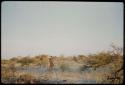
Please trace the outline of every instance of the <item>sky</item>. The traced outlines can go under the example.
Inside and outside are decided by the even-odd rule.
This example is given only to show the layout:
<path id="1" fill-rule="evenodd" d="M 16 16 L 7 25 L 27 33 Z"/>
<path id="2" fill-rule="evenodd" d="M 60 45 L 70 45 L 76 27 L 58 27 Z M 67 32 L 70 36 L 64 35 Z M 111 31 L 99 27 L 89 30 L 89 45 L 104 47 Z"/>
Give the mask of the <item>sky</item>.
<path id="1" fill-rule="evenodd" d="M 41 54 L 55 55 L 57 56 L 62 55 L 62 54 L 67 56 L 72 55 L 95 53 L 102 50 L 106 50 L 109 49 L 110 45 L 112 42 L 122 47 L 123 47 L 123 3 L 117 2 L 55 2 L 57 1 L 49 2 L 45 1 L 41 2 L 37 1 L 28 2 L 18 1 L 19 2 L 13 1 L 3 1 L 1 7 L 1 33 L 2 31 L 1 38 L 2 41 L 1 46 L 2 46 L 1 55 L 2 58 L 9 58 L 19 56 L 33 56 Z"/>

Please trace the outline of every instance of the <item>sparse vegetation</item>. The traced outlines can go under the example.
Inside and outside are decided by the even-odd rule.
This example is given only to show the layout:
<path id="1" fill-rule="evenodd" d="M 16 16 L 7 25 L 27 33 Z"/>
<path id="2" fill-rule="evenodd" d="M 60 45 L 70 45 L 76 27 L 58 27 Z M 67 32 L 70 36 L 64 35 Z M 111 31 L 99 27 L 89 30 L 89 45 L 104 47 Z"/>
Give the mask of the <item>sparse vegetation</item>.
<path id="1" fill-rule="evenodd" d="M 82 80 L 81 81 L 87 82 L 86 83 L 90 81 L 96 83 L 107 84 L 105 83 L 112 84 L 119 84 L 123 83 L 123 49 L 118 47 L 114 45 L 111 45 L 112 49 L 111 51 L 103 51 L 95 54 L 87 55 L 89 56 L 82 55 L 66 57 L 63 55 L 62 55 L 58 57 L 54 56 L 53 58 L 54 70 L 52 74 L 51 72 L 47 73 L 49 69 L 44 69 L 47 68 L 49 65 L 49 60 L 50 56 L 48 55 L 40 55 L 33 57 L 25 56 L 27 57 L 16 57 L 12 58 L 9 60 L 1 60 L 1 74 L 2 82 L 5 83 L 49 83 L 49 79 L 50 80 L 54 78 L 58 78 L 56 79 L 56 83 L 58 80 L 62 80 L 62 82 L 67 83 L 75 83 L 76 79 L 78 81 Z M 24 71 L 28 69 L 32 69 L 33 70 Z M 32 73 L 35 69 L 36 72 Z M 39 66 L 43 66 L 44 67 L 39 67 Z M 63 72 L 63 75 L 59 75 L 62 74 Z M 28 66 L 29 68 L 26 67 Z M 104 70 L 107 69 L 109 70 Z M 37 71 L 38 69 L 38 73 Z M 78 80 L 79 79 L 81 80 Z"/>

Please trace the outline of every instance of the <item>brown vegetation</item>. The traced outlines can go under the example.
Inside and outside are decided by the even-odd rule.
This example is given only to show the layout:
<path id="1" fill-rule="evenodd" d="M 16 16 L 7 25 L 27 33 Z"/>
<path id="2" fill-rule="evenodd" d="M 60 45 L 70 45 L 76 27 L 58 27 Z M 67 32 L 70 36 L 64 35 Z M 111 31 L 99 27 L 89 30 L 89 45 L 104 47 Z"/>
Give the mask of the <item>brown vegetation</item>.
<path id="1" fill-rule="evenodd" d="M 1 75 L 2 79 L 7 80 L 5 81 L 10 81 L 11 79 L 16 78 L 16 81 L 12 83 L 40 83 L 39 77 L 38 79 L 35 75 L 36 74 L 32 75 L 27 73 L 21 74 L 17 70 L 16 68 L 19 67 L 23 68 L 24 67 L 28 67 L 35 66 L 33 67 L 42 66 L 45 68 L 49 68 L 49 71 L 55 68 L 59 67 L 59 68 L 62 72 L 62 74 L 60 74 L 54 70 L 52 71 L 56 72 L 52 74 L 51 72 L 49 73 L 45 73 L 48 74 L 43 76 L 45 77 L 42 78 L 46 78 L 46 76 L 48 76 L 48 79 L 52 79 L 52 75 L 53 77 L 56 73 L 56 77 L 57 77 L 64 80 L 66 79 L 71 79 L 69 80 L 75 79 L 72 77 L 78 76 L 75 78 L 86 79 L 92 79 L 95 75 L 95 79 L 97 79 L 97 83 L 101 83 L 118 84 L 123 83 L 123 49 L 118 47 L 117 46 L 112 44 L 112 46 L 111 44 L 112 50 L 110 51 L 103 51 L 95 54 L 87 55 L 89 56 L 82 55 L 66 57 L 62 55 L 58 57 L 54 56 L 44 55 L 46 54 L 36 56 L 34 57 L 27 56 L 25 57 L 16 57 L 12 58 L 9 60 L 1 60 Z M 67 71 L 71 68 L 69 67 L 75 67 L 73 68 L 80 67 L 80 69 L 81 73 L 77 72 L 69 72 Z M 106 68 L 110 68 L 110 71 L 102 71 L 99 73 L 95 70 L 99 70 L 97 69 L 101 67 Z M 92 68 L 95 69 L 91 72 L 85 73 L 83 72 L 88 68 Z M 66 76 L 69 75 L 69 77 Z M 67 80 L 65 81 L 69 82 Z M 6 82 L 4 81 L 3 81 L 4 83 Z M 44 74 L 40 74 L 42 75 Z M 51 78 L 50 76 L 51 74 Z"/>

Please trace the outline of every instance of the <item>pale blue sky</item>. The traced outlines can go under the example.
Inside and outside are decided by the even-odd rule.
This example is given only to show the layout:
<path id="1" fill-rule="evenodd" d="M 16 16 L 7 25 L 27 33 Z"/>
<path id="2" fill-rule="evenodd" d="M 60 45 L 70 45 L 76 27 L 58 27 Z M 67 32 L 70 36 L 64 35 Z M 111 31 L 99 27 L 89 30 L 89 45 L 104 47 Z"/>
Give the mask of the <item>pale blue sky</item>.
<path id="1" fill-rule="evenodd" d="M 2 3 L 2 9 L 1 7 L 2 15 L 2 58 L 7 58 L 19 56 L 25 56 L 30 55 L 32 56 L 42 54 L 57 55 L 57 56 L 61 54 L 68 55 L 74 55 L 83 54 L 94 53 L 102 50 L 109 49 L 109 45 L 113 42 L 120 46 L 123 46 L 123 3 L 117 2 L 63 2 L 25 2 L 5 1 L 3 2 Z"/>

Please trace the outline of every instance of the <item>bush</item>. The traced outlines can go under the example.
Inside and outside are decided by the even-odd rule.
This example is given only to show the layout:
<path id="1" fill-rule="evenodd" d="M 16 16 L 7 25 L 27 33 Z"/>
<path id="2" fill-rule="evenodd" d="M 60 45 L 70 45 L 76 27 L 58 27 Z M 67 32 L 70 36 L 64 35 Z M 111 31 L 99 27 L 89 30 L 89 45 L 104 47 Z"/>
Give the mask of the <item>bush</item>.
<path id="1" fill-rule="evenodd" d="M 17 63 L 21 63 L 23 67 L 25 65 L 30 65 L 28 64 L 33 63 L 33 60 L 32 59 L 28 57 L 25 57 L 17 61 Z"/>
<path id="2" fill-rule="evenodd" d="M 1 60 L 1 64 L 8 64 L 9 62 L 9 60 Z"/>
<path id="3" fill-rule="evenodd" d="M 77 57 L 73 56 L 73 60 L 76 62 L 78 62 L 78 61 Z"/>
<path id="4" fill-rule="evenodd" d="M 38 63 L 44 67 L 48 67 L 47 66 L 49 62 L 49 60 L 48 55 L 40 55 L 39 60 L 41 61 Z"/>
<path id="5" fill-rule="evenodd" d="M 62 62 L 60 66 L 60 68 L 63 72 L 67 70 L 69 70 L 69 65 L 63 62 Z"/>
<path id="6" fill-rule="evenodd" d="M 88 61 L 87 59 L 87 64 L 88 64 L 95 69 L 101 66 L 106 65 L 112 62 L 113 58 L 112 55 L 108 54 L 110 53 L 101 52 L 100 53 L 92 55 L 90 55 Z M 91 56 L 91 57 L 90 58 L 90 56 Z"/>
<path id="7" fill-rule="evenodd" d="M 79 70 L 82 71 L 84 71 L 88 69 L 89 67 L 85 65 L 81 66 L 80 66 Z"/>
<path id="8" fill-rule="evenodd" d="M 6 83 L 8 82 L 12 82 L 10 80 L 15 77 L 16 70 L 15 66 L 13 62 L 9 62 L 11 63 L 6 67 L 3 67 L 1 71 L 1 74 L 2 80 L 6 80 Z M 1 82 L 5 83 L 4 81 Z"/>
<path id="9" fill-rule="evenodd" d="M 30 74 L 25 74 L 27 73 L 20 75 L 21 76 L 17 79 L 17 83 L 21 83 L 28 84 L 35 83 L 35 81 L 36 77 Z"/>

